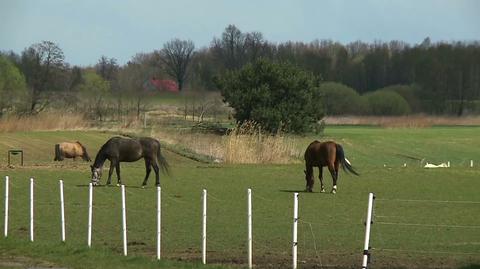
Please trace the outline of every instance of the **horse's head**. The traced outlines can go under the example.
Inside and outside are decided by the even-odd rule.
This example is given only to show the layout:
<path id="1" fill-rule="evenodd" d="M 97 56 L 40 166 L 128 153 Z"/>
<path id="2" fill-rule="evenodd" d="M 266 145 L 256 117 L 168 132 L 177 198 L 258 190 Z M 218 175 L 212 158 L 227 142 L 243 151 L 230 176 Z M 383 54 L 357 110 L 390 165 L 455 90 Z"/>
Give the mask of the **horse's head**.
<path id="1" fill-rule="evenodd" d="M 98 185 L 100 183 L 100 179 L 102 175 L 102 167 L 94 167 L 92 164 L 91 166 L 91 181 L 93 185 Z"/>
<path id="2" fill-rule="evenodd" d="M 82 158 L 84 161 L 91 162 L 91 159 L 86 151 L 84 151 L 84 155 L 83 153 Z"/>

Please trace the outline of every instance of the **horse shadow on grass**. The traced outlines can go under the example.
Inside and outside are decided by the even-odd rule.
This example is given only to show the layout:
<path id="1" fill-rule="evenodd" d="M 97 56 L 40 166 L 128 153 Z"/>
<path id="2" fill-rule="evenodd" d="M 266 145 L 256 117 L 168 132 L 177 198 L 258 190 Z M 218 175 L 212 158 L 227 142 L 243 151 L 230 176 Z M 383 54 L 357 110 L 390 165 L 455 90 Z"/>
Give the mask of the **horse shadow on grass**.
<path id="1" fill-rule="evenodd" d="M 117 184 L 112 184 L 110 185 L 95 185 L 94 188 L 120 188 L 120 186 L 115 185 Z M 142 189 L 148 189 L 153 188 L 155 187 L 150 187 L 144 186 L 146 187 L 139 186 L 135 186 L 125 185 L 126 188 Z M 83 188 L 88 188 L 89 186 L 89 184 L 77 184 L 76 187 Z"/>
<path id="2" fill-rule="evenodd" d="M 280 189 L 279 192 L 292 193 L 309 193 L 330 194 L 326 192 L 320 193 L 322 192 L 314 192 L 316 191 L 309 192 L 304 189 L 300 190 L 290 190 Z"/>

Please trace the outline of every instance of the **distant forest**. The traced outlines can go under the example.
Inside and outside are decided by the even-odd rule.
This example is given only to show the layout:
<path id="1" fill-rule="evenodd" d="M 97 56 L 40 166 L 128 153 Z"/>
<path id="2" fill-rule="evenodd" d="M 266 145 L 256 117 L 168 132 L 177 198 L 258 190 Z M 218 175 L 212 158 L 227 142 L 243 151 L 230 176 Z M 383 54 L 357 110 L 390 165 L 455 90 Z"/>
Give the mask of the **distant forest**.
<path id="1" fill-rule="evenodd" d="M 19 54 L 7 50 L 0 54 L 0 115 L 13 111 L 35 114 L 62 100 L 67 104 L 74 103 L 79 93 L 92 96 L 89 104 L 94 111 L 94 102 L 102 102 L 102 96 L 136 96 L 138 113 L 141 109 L 140 104 L 146 90 L 146 82 L 152 79 L 173 80 L 181 91 L 217 91 L 215 79 L 232 70 L 237 70 L 262 58 L 275 62 L 288 62 L 318 77 L 319 89 L 324 85 L 324 104 L 327 114 L 396 114 L 417 113 L 463 115 L 480 113 L 480 41 L 453 41 L 432 43 L 428 37 L 418 44 L 410 44 L 400 41 L 366 43 L 361 41 L 343 44 L 329 40 L 316 40 L 308 43 L 292 41 L 277 43 L 266 40 L 261 32 L 243 32 L 234 25 L 228 25 L 220 36 L 214 37 L 209 46 L 197 49 L 192 41 L 173 39 L 155 51 L 138 53 L 126 65 L 119 65 L 114 57 L 103 55 L 95 66 L 79 67 L 66 63 L 63 52 L 58 44 L 46 41 L 31 45 Z M 408 107 L 398 112 L 373 108 L 375 102 L 383 102 L 382 92 L 394 93 Z M 371 107 L 355 107 L 357 103 L 344 102 L 354 97 L 366 97 Z M 336 108 L 342 104 L 348 108 L 341 110 Z"/>

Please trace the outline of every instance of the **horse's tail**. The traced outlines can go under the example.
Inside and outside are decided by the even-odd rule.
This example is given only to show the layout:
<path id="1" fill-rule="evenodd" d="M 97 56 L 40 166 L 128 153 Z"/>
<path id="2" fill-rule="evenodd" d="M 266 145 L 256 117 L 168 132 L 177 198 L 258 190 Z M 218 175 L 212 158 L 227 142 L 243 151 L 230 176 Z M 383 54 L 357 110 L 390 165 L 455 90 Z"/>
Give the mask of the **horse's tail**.
<path id="1" fill-rule="evenodd" d="M 345 154 L 343 148 L 340 144 L 336 144 L 337 158 L 340 162 L 342 166 L 343 170 L 347 171 L 345 172 L 350 172 L 354 174 L 355 175 L 359 176 L 359 175 L 353 168 L 350 162 L 346 159 Z"/>
<path id="2" fill-rule="evenodd" d="M 157 140 L 158 146 L 157 157 L 159 162 L 160 168 L 164 174 L 170 175 L 170 168 L 168 163 L 164 157 L 161 153 L 161 146 L 159 142 Z"/>
<path id="3" fill-rule="evenodd" d="M 54 161 L 61 161 L 62 159 L 61 155 L 60 144 L 55 144 L 55 154 Z"/>

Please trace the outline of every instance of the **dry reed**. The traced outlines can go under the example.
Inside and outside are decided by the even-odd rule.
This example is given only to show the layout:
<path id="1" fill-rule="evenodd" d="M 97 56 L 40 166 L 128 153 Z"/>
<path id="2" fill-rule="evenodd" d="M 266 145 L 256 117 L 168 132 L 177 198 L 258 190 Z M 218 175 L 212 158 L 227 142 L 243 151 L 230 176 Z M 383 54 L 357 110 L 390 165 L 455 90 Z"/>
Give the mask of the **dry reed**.
<path id="1" fill-rule="evenodd" d="M 171 145 L 179 145 L 184 148 L 187 148 L 192 151 L 199 154 L 210 156 L 214 159 L 223 160 L 224 152 L 222 142 L 222 137 L 217 135 L 211 134 L 200 133 L 192 132 L 188 130 L 172 130 L 160 129 L 154 131 L 153 134 L 156 138 L 163 142 L 167 143 Z"/>
<path id="2" fill-rule="evenodd" d="M 45 113 L 39 115 L 22 117 L 16 116 L 4 117 L 0 119 L 0 132 L 34 131 L 49 130 L 79 130 L 88 128 L 91 125 L 84 118 L 83 116 L 76 114 Z"/>
<path id="3" fill-rule="evenodd" d="M 294 158 L 299 155 L 294 139 L 285 136 L 280 133 L 274 134 L 269 134 L 263 133 L 260 126 L 253 122 L 246 122 L 233 129 L 224 139 L 225 150 L 224 159 L 225 163 L 268 163 L 283 164 L 292 162 Z"/>
<path id="4" fill-rule="evenodd" d="M 286 136 L 280 133 L 274 135 L 263 133 L 259 125 L 251 122 L 247 122 L 234 128 L 229 134 L 222 136 L 211 134 L 199 133 L 188 131 L 177 131 L 157 130 L 154 135 L 160 140 L 172 145 L 179 145 L 200 154 L 207 155 L 226 163 L 235 164 L 257 164 L 261 163 L 282 164 L 295 162 L 300 154 L 295 144 L 294 138 Z"/>

